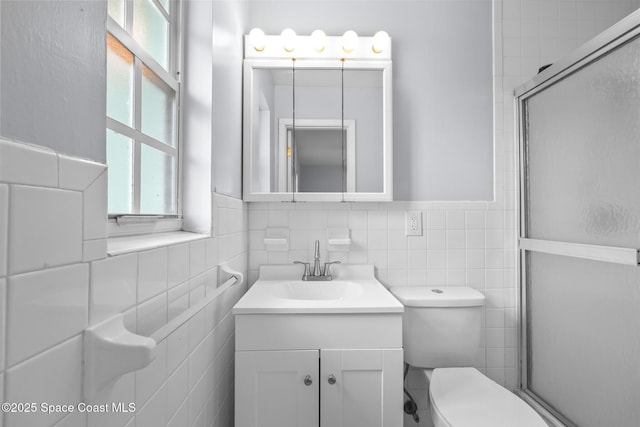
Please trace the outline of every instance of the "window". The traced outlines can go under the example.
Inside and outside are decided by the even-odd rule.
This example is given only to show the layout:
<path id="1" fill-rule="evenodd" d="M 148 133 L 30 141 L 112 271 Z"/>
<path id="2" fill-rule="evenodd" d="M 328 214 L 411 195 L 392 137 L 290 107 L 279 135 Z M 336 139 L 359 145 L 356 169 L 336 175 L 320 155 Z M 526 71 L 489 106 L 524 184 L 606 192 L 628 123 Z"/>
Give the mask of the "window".
<path id="1" fill-rule="evenodd" d="M 108 0 L 107 37 L 107 100 L 106 141 L 108 173 L 108 212 L 111 217 L 122 215 L 145 215 L 178 216 L 179 167 L 178 108 L 180 95 L 178 33 L 179 2 L 167 0 Z"/>

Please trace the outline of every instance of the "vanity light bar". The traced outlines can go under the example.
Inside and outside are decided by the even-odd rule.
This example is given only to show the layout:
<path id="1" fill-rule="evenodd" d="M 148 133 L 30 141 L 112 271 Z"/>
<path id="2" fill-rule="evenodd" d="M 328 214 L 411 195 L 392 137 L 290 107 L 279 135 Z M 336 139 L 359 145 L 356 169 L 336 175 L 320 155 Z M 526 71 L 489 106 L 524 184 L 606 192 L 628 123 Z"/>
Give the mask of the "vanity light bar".
<path id="1" fill-rule="evenodd" d="M 384 31 L 379 31 L 372 37 L 363 37 L 351 30 L 347 31 L 341 36 L 328 36 L 321 30 L 316 30 L 309 36 L 297 35 L 294 30 L 287 28 L 279 35 L 266 35 L 260 28 L 253 28 L 245 38 L 245 58 L 269 58 L 276 59 L 291 58 L 302 59 L 306 58 L 313 59 L 328 59 L 341 58 L 391 60 L 391 37 Z"/>

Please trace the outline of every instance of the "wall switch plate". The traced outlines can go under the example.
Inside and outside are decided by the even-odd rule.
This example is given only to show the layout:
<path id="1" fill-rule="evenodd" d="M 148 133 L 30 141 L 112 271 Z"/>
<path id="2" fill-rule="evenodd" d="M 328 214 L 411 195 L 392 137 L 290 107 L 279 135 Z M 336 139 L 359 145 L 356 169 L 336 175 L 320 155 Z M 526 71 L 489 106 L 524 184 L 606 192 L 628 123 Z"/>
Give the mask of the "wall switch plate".
<path id="1" fill-rule="evenodd" d="M 422 211 L 407 211 L 405 217 L 405 236 L 421 236 L 423 231 L 422 222 Z"/>

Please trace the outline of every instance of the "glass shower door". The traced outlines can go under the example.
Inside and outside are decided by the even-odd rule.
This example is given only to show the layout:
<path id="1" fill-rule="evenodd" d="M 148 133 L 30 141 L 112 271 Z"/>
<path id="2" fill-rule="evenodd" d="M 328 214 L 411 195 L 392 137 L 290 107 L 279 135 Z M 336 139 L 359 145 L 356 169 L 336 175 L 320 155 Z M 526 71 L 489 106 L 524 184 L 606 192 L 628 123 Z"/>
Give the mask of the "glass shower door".
<path id="1" fill-rule="evenodd" d="M 637 261 L 640 244 L 640 40 L 638 36 L 639 14 L 631 32 L 626 21 L 624 37 L 608 36 L 609 42 L 547 80 L 519 95 L 521 138 L 521 197 L 522 219 L 520 232 L 523 337 L 522 342 L 522 390 L 567 425 L 590 427 L 611 426 L 640 426 L 640 268 Z"/>

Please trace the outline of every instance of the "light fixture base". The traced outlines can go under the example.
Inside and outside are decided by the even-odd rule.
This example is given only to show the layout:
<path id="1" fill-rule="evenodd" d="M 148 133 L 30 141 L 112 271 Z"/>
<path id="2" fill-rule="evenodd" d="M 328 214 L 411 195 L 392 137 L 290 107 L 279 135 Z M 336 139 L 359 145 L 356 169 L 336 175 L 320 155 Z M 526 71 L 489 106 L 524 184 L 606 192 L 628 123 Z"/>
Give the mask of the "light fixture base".
<path id="1" fill-rule="evenodd" d="M 283 48 L 282 37 L 279 35 L 264 35 L 264 47 L 261 51 L 257 51 L 251 43 L 248 34 L 244 40 L 244 53 L 246 59 L 283 59 L 287 58 L 308 59 L 340 59 L 342 58 L 354 60 L 391 60 L 392 49 L 390 40 L 387 48 L 379 52 L 373 50 L 374 37 L 362 36 L 358 36 L 358 45 L 350 52 L 345 52 L 342 47 L 342 36 L 326 36 L 324 48 L 320 51 L 315 48 L 314 41 L 311 36 L 301 35 L 297 35 L 295 50 L 287 51 Z"/>

